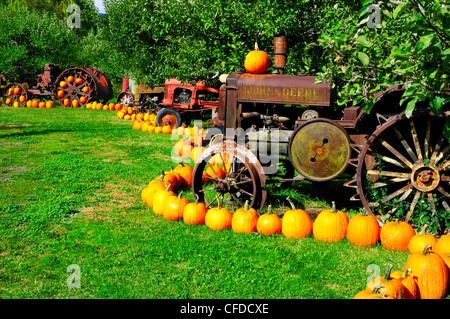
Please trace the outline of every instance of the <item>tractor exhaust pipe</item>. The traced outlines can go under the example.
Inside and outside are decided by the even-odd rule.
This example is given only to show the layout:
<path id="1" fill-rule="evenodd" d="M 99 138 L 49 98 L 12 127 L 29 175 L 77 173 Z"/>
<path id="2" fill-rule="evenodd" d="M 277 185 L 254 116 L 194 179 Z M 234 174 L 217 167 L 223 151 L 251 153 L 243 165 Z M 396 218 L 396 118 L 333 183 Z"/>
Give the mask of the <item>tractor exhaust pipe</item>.
<path id="1" fill-rule="evenodd" d="M 278 72 L 278 74 L 284 74 L 284 69 L 286 66 L 287 45 L 287 41 L 285 37 L 274 37 L 274 68 L 276 68 Z"/>

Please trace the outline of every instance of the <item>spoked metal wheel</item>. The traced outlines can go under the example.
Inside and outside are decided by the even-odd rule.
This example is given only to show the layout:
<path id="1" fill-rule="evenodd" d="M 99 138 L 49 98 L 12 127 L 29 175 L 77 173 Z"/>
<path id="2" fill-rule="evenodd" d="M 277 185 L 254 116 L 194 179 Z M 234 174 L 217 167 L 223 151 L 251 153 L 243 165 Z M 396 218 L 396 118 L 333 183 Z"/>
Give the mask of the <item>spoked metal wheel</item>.
<path id="1" fill-rule="evenodd" d="M 131 106 L 131 107 L 134 106 L 135 102 L 134 96 L 131 92 L 127 91 L 120 93 L 117 98 L 117 103 L 119 103 L 126 107 Z"/>
<path id="2" fill-rule="evenodd" d="M 76 68 L 68 69 L 61 73 L 58 77 L 55 84 L 55 95 L 57 98 L 59 104 L 64 107 L 82 107 L 96 98 L 97 88 L 97 83 L 94 76 L 87 70 Z"/>
<path id="3" fill-rule="evenodd" d="M 3 103 L 8 106 L 14 106 L 15 102 L 18 106 L 25 106 L 25 105 L 29 98 L 29 94 L 24 86 L 18 83 L 13 83 L 6 86 L 3 91 Z"/>
<path id="4" fill-rule="evenodd" d="M 196 162 L 193 172 L 193 180 L 192 187 L 194 196 L 198 195 L 199 201 L 203 201 L 205 205 L 208 209 L 219 205 L 228 209 L 233 213 L 244 205 L 247 200 L 250 207 L 260 210 L 263 206 L 266 198 L 266 192 L 264 191 L 265 177 L 261 166 L 257 158 L 246 148 L 233 142 L 225 142 L 212 145 L 205 150 Z"/>
<path id="5" fill-rule="evenodd" d="M 436 215 L 449 209 L 450 199 L 450 164 L 449 143 L 444 133 L 445 118 L 434 116 L 427 112 L 422 112 L 408 119 L 403 114 L 390 118 L 376 129 L 362 149 L 358 158 L 356 181 L 358 194 L 366 210 L 371 213 L 378 212 L 385 214 L 400 216 L 405 216 L 405 220 L 409 221 L 412 215 L 416 212 L 427 210 Z"/>

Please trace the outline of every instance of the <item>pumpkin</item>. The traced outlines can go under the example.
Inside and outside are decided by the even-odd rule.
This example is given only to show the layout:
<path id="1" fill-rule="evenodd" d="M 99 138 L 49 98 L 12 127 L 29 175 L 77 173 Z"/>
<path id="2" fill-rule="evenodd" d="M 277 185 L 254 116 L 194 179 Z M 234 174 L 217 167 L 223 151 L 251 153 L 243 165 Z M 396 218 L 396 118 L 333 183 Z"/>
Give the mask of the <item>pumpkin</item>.
<path id="1" fill-rule="evenodd" d="M 67 80 L 69 83 L 73 83 L 74 81 L 75 80 L 73 76 L 69 76 L 67 79 Z"/>
<path id="2" fill-rule="evenodd" d="M 273 235 L 277 234 L 281 232 L 282 226 L 281 220 L 278 215 L 274 214 L 271 213 L 271 205 L 269 205 L 268 208 L 268 212 L 263 214 L 258 218 L 257 225 L 257 231 L 262 235 Z"/>
<path id="3" fill-rule="evenodd" d="M 327 242 L 332 242 L 339 241 L 345 238 L 348 224 L 348 217 L 341 211 L 337 211 L 335 203 L 333 200 L 332 205 L 332 209 L 328 209 L 321 211 L 314 221 L 313 226 L 313 235 L 316 240 Z"/>
<path id="4" fill-rule="evenodd" d="M 183 198 L 182 195 L 182 190 L 177 197 L 176 195 L 175 195 L 167 197 L 164 201 L 163 213 L 163 217 L 167 220 L 178 220 L 183 218 L 183 212 L 186 205 L 190 202 L 187 198 Z"/>
<path id="5" fill-rule="evenodd" d="M 148 130 L 149 123 L 147 122 L 142 122 L 141 129 L 141 131 L 147 132 Z"/>
<path id="6" fill-rule="evenodd" d="M 408 269 L 404 271 L 399 270 L 391 273 L 391 278 L 397 279 L 400 280 L 404 288 L 403 293 L 404 299 L 417 299 L 418 292 L 418 288 L 410 269 Z"/>
<path id="7" fill-rule="evenodd" d="M 196 162 L 200 155 L 204 152 L 205 148 L 206 147 L 201 146 L 197 146 L 197 147 L 192 148 L 191 153 L 191 160 L 194 162 Z"/>
<path id="8" fill-rule="evenodd" d="M 169 125 L 164 125 L 162 128 L 162 133 L 165 134 L 171 134 L 172 132 L 172 127 Z"/>
<path id="9" fill-rule="evenodd" d="M 384 288 L 383 295 L 391 296 L 396 299 L 404 299 L 404 287 L 400 280 L 395 278 L 391 278 L 391 274 L 393 267 L 392 265 L 389 265 L 386 272 L 385 276 L 377 276 L 367 283 L 366 290 L 372 291 L 376 287 L 377 287 L 381 284 Z"/>
<path id="10" fill-rule="evenodd" d="M 52 101 L 46 101 L 45 104 L 46 108 L 53 108 L 54 106 L 54 102 Z"/>
<path id="11" fill-rule="evenodd" d="M 248 200 L 244 203 L 244 207 L 239 209 L 234 212 L 232 219 L 232 225 L 231 225 L 233 232 L 238 233 L 251 234 L 249 233 L 255 232 L 257 228 L 258 214 L 254 208 L 248 208 Z"/>
<path id="12" fill-rule="evenodd" d="M 160 126 L 156 126 L 154 130 L 154 133 L 158 134 L 162 132 L 162 127 Z"/>
<path id="13" fill-rule="evenodd" d="M 164 203 L 165 199 L 171 196 L 175 195 L 173 191 L 170 190 L 171 185 L 169 184 L 165 189 L 161 189 L 156 191 L 153 198 L 153 210 L 156 215 L 162 215 L 164 210 Z"/>
<path id="14" fill-rule="evenodd" d="M 183 126 L 179 126 L 177 129 L 177 134 L 179 135 L 183 135 L 184 133 L 185 127 Z"/>
<path id="15" fill-rule="evenodd" d="M 388 222 L 382 226 L 380 233 L 380 240 L 384 248 L 388 250 L 403 251 L 407 250 L 410 239 L 415 235 L 415 232 L 411 225 L 405 222 L 401 221 L 396 220 Z"/>
<path id="16" fill-rule="evenodd" d="M 182 147 L 180 152 L 182 157 L 185 158 L 189 159 L 191 155 L 191 152 L 193 148 L 191 144 L 189 143 L 183 143 Z"/>
<path id="17" fill-rule="evenodd" d="M 231 227 L 232 219 L 232 213 L 228 210 L 219 206 L 221 205 L 219 203 L 218 207 L 215 207 L 208 210 L 205 216 L 205 225 L 211 229 L 216 231 L 221 230 L 228 229 Z"/>
<path id="18" fill-rule="evenodd" d="M 262 73 L 266 72 L 269 68 L 271 63 L 269 58 L 266 52 L 259 50 L 259 48 L 257 42 L 255 42 L 255 48 L 254 50 L 249 52 L 246 57 L 244 62 L 244 66 L 247 72 L 252 73 Z"/>
<path id="19" fill-rule="evenodd" d="M 204 175 L 205 173 L 208 177 L 209 176 L 214 179 L 223 179 L 226 175 L 226 171 L 217 165 L 208 165 L 207 170 L 206 168 Z"/>
<path id="20" fill-rule="evenodd" d="M 142 126 L 142 122 L 138 120 L 134 120 L 132 124 L 132 129 L 135 130 L 141 130 Z"/>
<path id="21" fill-rule="evenodd" d="M 450 254 L 450 234 L 445 234 L 447 235 L 442 235 L 437 241 L 435 244 L 434 249 L 433 249 L 435 253 L 442 255 L 443 254 Z"/>
<path id="22" fill-rule="evenodd" d="M 367 289 L 362 290 L 357 293 L 353 298 L 354 299 L 396 299 L 391 296 L 383 294 L 384 290 L 383 284 L 382 286 L 381 284 L 375 288 L 371 291 Z"/>
<path id="23" fill-rule="evenodd" d="M 312 231 L 313 225 L 312 221 L 308 213 L 301 209 L 296 209 L 295 206 L 289 197 L 287 199 L 291 206 L 291 209 L 285 212 L 282 218 L 282 234 L 287 238 L 296 238 L 298 239 L 306 237 L 310 235 Z"/>
<path id="24" fill-rule="evenodd" d="M 350 220 L 348 224 L 347 231 L 347 238 L 350 243 L 362 247 L 369 247 L 376 244 L 379 240 L 381 228 L 376 217 L 368 214 L 364 210 L 364 213 L 354 215 Z"/>
<path id="25" fill-rule="evenodd" d="M 437 239 L 431 234 L 426 234 L 426 230 L 427 226 L 425 224 L 420 233 L 418 233 L 411 238 L 408 244 L 408 250 L 410 254 L 417 252 L 422 252 L 425 247 L 425 246 L 430 245 L 434 247 L 437 241 Z"/>
<path id="26" fill-rule="evenodd" d="M 145 203 L 147 203 L 148 207 L 153 207 L 153 200 L 154 196 L 157 191 L 162 189 L 162 190 L 166 189 L 167 186 L 161 181 L 157 180 L 153 180 L 155 181 L 152 181 L 148 184 L 146 193 L 144 194 L 145 196 Z"/>
<path id="27" fill-rule="evenodd" d="M 67 82 L 63 81 L 60 82 L 60 87 L 65 88 L 67 88 L 68 85 Z"/>
<path id="28" fill-rule="evenodd" d="M 204 224 L 207 211 L 207 210 L 204 204 L 198 202 L 198 197 L 196 194 L 196 198 L 195 202 L 188 203 L 184 208 L 183 213 L 183 219 L 185 223 L 185 224 L 192 225 L 199 225 Z"/>
<path id="29" fill-rule="evenodd" d="M 144 203 L 148 202 L 147 201 L 147 196 L 149 188 L 147 187 L 145 187 L 141 192 L 141 198 Z"/>
<path id="30" fill-rule="evenodd" d="M 445 295 L 447 290 L 449 277 L 447 266 L 441 257 L 437 254 L 431 251 L 431 245 L 427 245 L 422 252 L 417 252 L 410 255 L 405 265 L 405 269 L 410 269 L 414 277 L 418 287 L 418 299 L 442 299 Z"/>
<path id="31" fill-rule="evenodd" d="M 162 181 L 165 185 L 166 187 L 169 185 L 171 185 L 171 190 L 177 190 L 181 185 L 181 180 L 179 179 L 179 175 L 178 175 L 172 171 L 168 172 L 164 172 L 164 170 L 163 170 L 161 176 L 162 174 Z"/>
<path id="32" fill-rule="evenodd" d="M 156 126 L 152 123 L 150 123 L 147 129 L 147 132 L 152 133 L 155 131 Z"/>
<path id="33" fill-rule="evenodd" d="M 175 166 L 174 172 L 178 173 L 182 182 L 183 187 L 184 186 L 191 187 L 192 183 L 192 179 L 193 171 L 192 167 L 189 166 L 182 163 L 180 163 L 176 168 Z"/>

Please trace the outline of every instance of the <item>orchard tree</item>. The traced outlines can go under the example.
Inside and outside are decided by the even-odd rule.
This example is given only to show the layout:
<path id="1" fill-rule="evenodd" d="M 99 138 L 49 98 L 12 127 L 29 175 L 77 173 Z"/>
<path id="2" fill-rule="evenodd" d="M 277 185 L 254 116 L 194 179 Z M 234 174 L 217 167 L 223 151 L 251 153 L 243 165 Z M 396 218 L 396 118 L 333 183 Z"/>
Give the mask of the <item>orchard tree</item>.
<path id="1" fill-rule="evenodd" d="M 374 93 L 384 89 L 398 82 L 406 83 L 406 89 L 402 101 L 407 116 L 411 115 L 417 102 L 429 102 L 434 113 L 439 115 L 448 109 L 450 101 L 449 81 L 450 71 L 450 0 L 421 1 L 417 0 L 383 1 L 362 0 L 359 12 L 348 13 L 345 6 L 337 3 L 334 11 L 326 17 L 328 24 L 319 38 L 318 45 L 325 49 L 328 62 L 322 67 L 321 78 L 329 78 L 339 79 L 340 87 L 338 91 L 340 104 L 365 105 L 369 112 L 375 102 Z"/>

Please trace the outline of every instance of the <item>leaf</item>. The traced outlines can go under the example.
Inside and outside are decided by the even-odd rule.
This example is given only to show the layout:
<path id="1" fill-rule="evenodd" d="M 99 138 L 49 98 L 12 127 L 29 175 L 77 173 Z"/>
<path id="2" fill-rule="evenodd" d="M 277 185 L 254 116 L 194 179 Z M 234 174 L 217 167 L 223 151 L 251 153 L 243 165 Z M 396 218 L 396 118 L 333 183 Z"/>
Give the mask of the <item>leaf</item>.
<path id="1" fill-rule="evenodd" d="M 421 37 L 420 38 L 416 46 L 422 50 L 424 50 L 428 48 L 431 44 L 434 38 L 434 34 L 429 34 Z"/>
<path id="2" fill-rule="evenodd" d="M 416 102 L 417 104 L 418 99 L 419 98 L 415 97 L 413 99 L 409 101 L 407 105 L 405 110 L 405 114 L 407 118 L 410 118 L 415 108 Z"/>
<path id="3" fill-rule="evenodd" d="M 368 47 L 368 48 L 373 46 L 373 43 L 368 40 L 364 35 L 360 36 L 359 36 L 354 40 L 358 43 L 366 47 Z"/>
<path id="4" fill-rule="evenodd" d="M 411 3 L 405 3 L 407 4 L 402 4 L 397 6 L 393 13 L 393 18 L 395 19 L 401 15 L 406 10 L 411 6 Z"/>
<path id="5" fill-rule="evenodd" d="M 369 65 L 370 59 L 368 55 L 363 52 L 358 52 L 357 54 L 358 58 L 363 64 L 363 65 L 367 66 Z"/>

